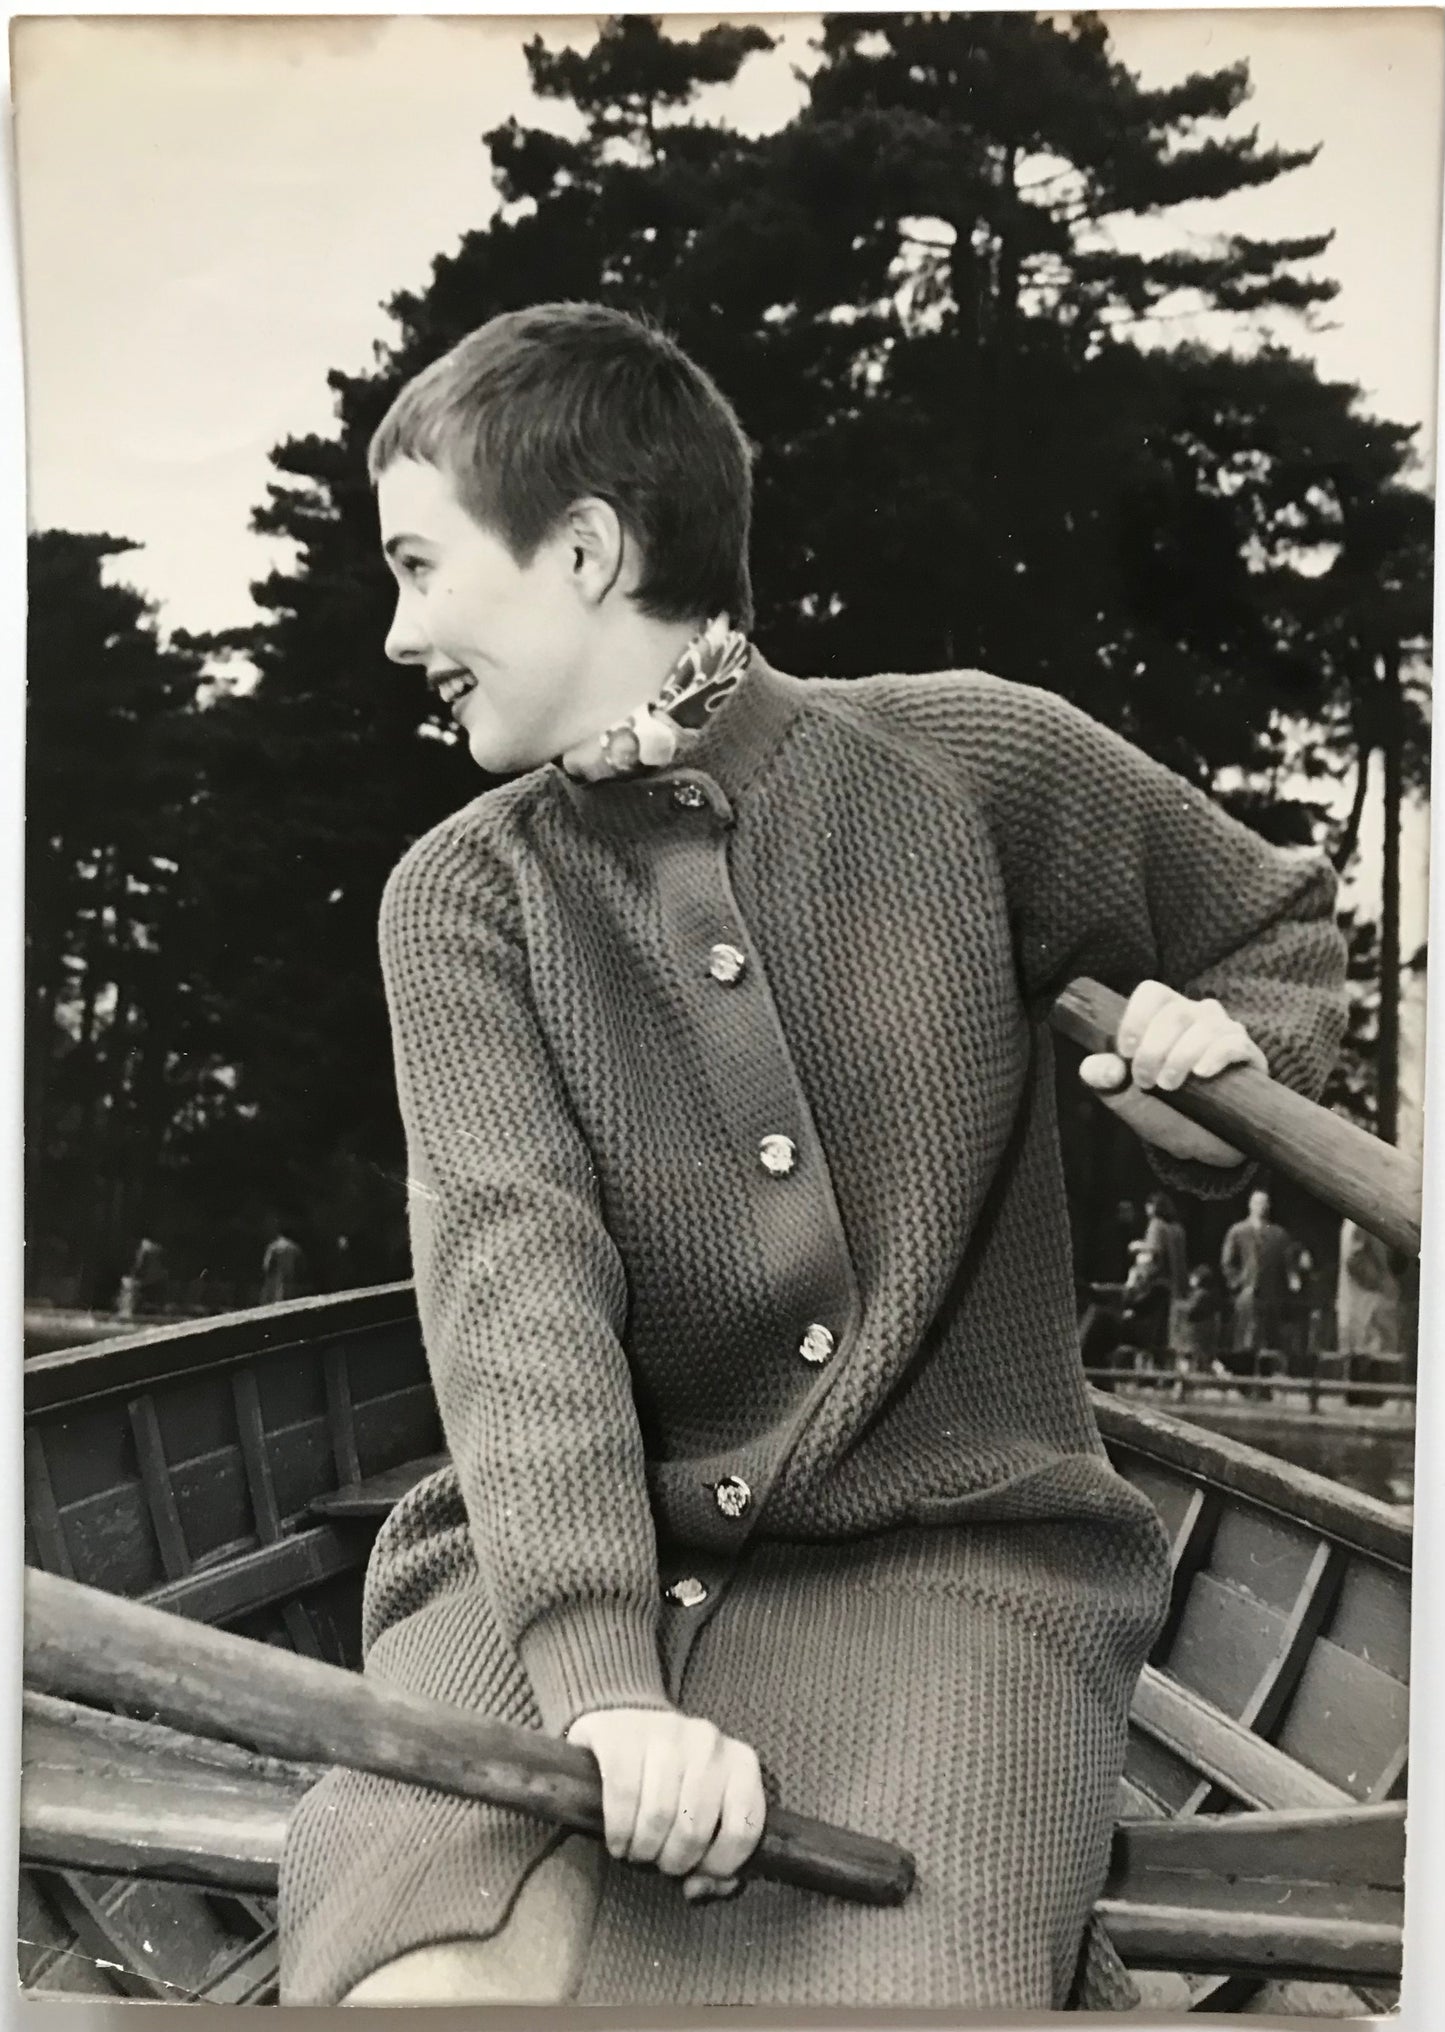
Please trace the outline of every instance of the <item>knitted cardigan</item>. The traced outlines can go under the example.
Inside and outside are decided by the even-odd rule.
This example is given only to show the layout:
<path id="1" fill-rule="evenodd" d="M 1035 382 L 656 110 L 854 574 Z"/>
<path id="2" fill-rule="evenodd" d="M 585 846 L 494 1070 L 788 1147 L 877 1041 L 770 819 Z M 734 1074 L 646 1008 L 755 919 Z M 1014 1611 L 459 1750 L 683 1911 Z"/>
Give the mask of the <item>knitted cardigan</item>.
<path id="1" fill-rule="evenodd" d="M 1045 1010 L 1079 973 L 1126 992 L 1147 976 L 1223 1002 L 1263 1047 L 1275 1078 L 1317 1093 L 1343 1029 L 1343 957 L 1325 860 L 1269 846 L 1202 795 L 1054 695 L 977 673 L 799 682 L 756 660 L 738 689 L 665 772 L 586 785 L 549 766 L 484 795 L 419 841 L 394 872 L 382 909 L 382 951 L 407 1139 L 417 1300 L 453 1465 L 393 1512 L 372 1564 L 364 1637 L 401 1681 L 495 1706 L 496 1662 L 468 1675 L 423 1613 L 451 1588 L 479 1601 L 551 1731 L 591 1709 L 679 1702 L 691 1652 L 717 1617 L 723 1698 L 780 1623 L 740 1610 L 729 1635 L 729 1589 L 777 1547 L 812 1542 L 808 1587 L 865 1534 L 1004 1548 L 973 1596 L 1065 1657 L 1112 1719 L 1084 1758 L 1098 1764 L 1076 1901 L 1081 1926 L 1101 1872 L 1130 1692 L 1168 1596 L 1167 1546 L 1152 1507 L 1109 1468 L 1082 1377 Z M 317 1838 L 291 1866 L 291 1906 L 313 1943 L 337 1931 L 313 1880 L 340 1851 Z M 1174 1189 L 1228 1195 L 1245 1175 L 1153 1157 Z M 706 1997 L 783 1997 L 756 1969 L 743 1990 L 718 1978 Z M 1044 1835 L 1005 1870 L 1062 1869 Z M 928 2001 L 907 1979 L 838 1996 Z M 1018 1529 L 1064 1523 L 1059 1559 Z M 297 2002 L 336 1994 L 331 1984 L 294 1974 Z M 788 1804 L 836 1809 L 828 1789 Z"/>

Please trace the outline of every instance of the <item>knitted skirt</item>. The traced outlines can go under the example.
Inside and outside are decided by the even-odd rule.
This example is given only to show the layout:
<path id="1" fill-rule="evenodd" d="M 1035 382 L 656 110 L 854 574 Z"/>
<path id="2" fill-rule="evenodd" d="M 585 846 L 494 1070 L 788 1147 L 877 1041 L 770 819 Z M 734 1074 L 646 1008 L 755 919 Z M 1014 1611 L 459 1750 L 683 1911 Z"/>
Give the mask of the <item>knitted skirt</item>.
<path id="1" fill-rule="evenodd" d="M 1168 1575 L 1160 1538 L 1130 1517 L 907 1527 L 843 1544 L 754 1542 L 688 1657 L 678 1704 L 755 1747 L 779 1796 L 794 1809 L 900 1842 L 917 1858 L 917 1886 L 901 1907 L 878 1910 L 769 1883 L 752 1883 L 736 1899 L 692 1905 L 658 1872 L 605 1860 L 574 2001 L 619 2004 L 1005 2008 L 1116 2007 L 1134 2002 L 1133 1987 L 1089 1915 L 1107 1868 L 1130 1696 L 1164 1609 Z M 330 2005 L 382 1964 L 423 1945 L 496 1935 L 525 1879 L 557 1838 L 532 1818 L 359 1773 L 332 1771 L 302 1800 L 288 1833 L 281 1873 L 281 2001 Z M 429 1600 L 375 1636 L 365 1670 L 379 1680 L 534 1727 L 538 1715 L 518 1659 L 501 1640 L 474 1568 L 454 1559 Z"/>

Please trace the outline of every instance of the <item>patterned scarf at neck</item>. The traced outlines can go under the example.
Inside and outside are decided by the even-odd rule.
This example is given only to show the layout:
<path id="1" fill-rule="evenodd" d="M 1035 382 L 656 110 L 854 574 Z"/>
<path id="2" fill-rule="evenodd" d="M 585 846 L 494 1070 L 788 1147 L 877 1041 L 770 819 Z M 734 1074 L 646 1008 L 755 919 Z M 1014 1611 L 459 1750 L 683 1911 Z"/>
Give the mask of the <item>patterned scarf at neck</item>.
<path id="1" fill-rule="evenodd" d="M 750 661 L 751 647 L 746 635 L 731 628 L 726 614 L 717 615 L 685 646 L 669 673 L 656 700 L 645 702 L 625 719 L 567 750 L 558 760 L 565 773 L 590 781 L 629 776 L 669 765 L 676 757 L 684 733 L 700 728 L 738 684 Z"/>

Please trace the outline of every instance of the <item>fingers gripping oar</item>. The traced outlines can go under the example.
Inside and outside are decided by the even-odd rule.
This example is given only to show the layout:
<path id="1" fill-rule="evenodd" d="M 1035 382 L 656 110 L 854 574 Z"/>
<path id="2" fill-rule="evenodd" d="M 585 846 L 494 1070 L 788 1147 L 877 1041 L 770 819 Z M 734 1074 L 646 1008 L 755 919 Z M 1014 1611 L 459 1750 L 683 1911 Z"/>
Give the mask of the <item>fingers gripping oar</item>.
<path id="1" fill-rule="evenodd" d="M 1250 1067 L 1238 1066 L 1207 1080 L 1190 1079 L 1167 1095 L 1168 1106 L 1293 1179 L 1326 1205 L 1413 1257 L 1420 1251 L 1422 1184 L 1420 1171 L 1398 1150 Z M 1113 1051 L 1126 1000 L 1096 981 L 1080 977 L 1063 990 L 1050 1011 L 1051 1026 L 1089 1053 Z"/>
<path id="2" fill-rule="evenodd" d="M 24 1682 L 43 1692 L 97 1704 L 120 1703 L 179 1728 L 244 1744 L 269 1756 L 345 1766 L 527 1812 L 553 1823 L 597 1836 L 603 1832 L 601 1781 L 591 1752 L 560 1740 L 383 1685 L 343 1669 L 190 1621 L 38 1570 L 26 1569 Z M 880 1906 L 901 1903 L 913 1885 L 914 1859 L 893 1844 L 773 1807 L 757 1851 L 743 1873 Z"/>

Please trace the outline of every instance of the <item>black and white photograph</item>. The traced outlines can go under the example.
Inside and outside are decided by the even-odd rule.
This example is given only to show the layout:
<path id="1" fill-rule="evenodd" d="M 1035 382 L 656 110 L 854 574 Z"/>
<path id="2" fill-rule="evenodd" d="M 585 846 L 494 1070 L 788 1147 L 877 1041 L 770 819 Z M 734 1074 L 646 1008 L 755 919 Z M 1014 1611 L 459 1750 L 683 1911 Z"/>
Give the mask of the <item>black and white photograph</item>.
<path id="1" fill-rule="evenodd" d="M 17 1983 L 28 2002 L 406 2006 L 898 2012 L 1377 2021 L 1396 2015 L 1416 1900 L 1405 1896 L 1421 1250 L 1445 14 L 1313 7 L 1216 11 L 464 16 L 23 16 L 9 30 L 26 441 L 23 1552 Z"/>

